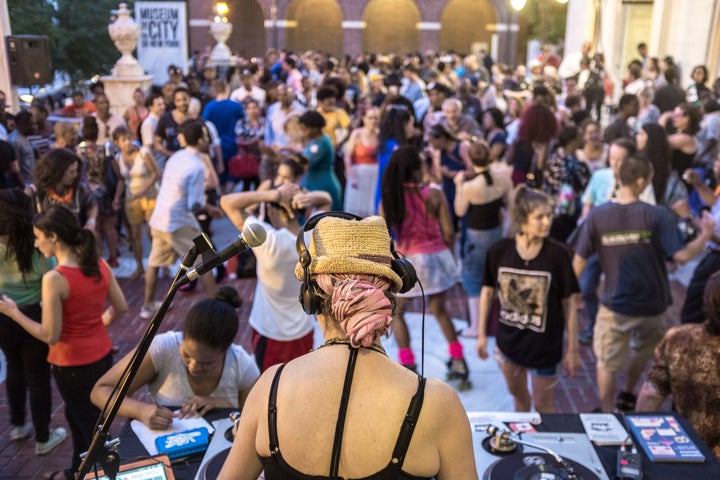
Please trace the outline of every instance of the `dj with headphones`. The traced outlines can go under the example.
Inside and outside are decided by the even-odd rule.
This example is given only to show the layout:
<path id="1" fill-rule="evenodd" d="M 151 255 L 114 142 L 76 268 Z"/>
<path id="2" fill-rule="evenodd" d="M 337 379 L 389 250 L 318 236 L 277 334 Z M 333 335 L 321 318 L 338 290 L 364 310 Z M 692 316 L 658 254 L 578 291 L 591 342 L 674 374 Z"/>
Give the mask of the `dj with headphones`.
<path id="1" fill-rule="evenodd" d="M 313 216 L 299 233 L 296 242 L 299 260 L 294 273 L 301 282 L 300 302 L 307 313 L 316 315 L 324 340 L 320 347 L 287 363 L 271 367 L 260 377 L 246 403 L 234 444 L 218 479 L 256 479 L 263 470 L 266 479 L 308 478 L 441 479 L 477 479 L 469 421 L 455 390 L 440 379 L 425 379 L 387 357 L 380 341 L 390 328 L 395 293 L 409 290 L 417 281 L 413 266 L 394 252 L 386 223 L 381 217 L 360 218 L 346 213 L 330 212 Z M 305 239 L 305 232 L 312 232 L 309 246 Z"/>

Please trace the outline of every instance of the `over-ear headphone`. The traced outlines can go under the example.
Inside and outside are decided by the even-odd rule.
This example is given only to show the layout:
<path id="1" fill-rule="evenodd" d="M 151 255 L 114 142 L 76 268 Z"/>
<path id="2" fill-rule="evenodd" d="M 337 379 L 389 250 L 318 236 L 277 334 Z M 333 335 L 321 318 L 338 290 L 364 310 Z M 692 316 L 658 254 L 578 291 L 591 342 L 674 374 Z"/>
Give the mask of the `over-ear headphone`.
<path id="1" fill-rule="evenodd" d="M 303 273 L 299 299 L 303 309 L 308 314 L 316 314 L 322 311 L 323 296 L 318 285 L 311 277 L 309 269 L 312 262 L 312 258 L 305 243 L 305 233 L 315 228 L 318 222 L 324 218 L 329 217 L 361 221 L 362 217 L 346 212 L 325 212 L 311 217 L 306 223 L 299 233 L 296 242 L 296 248 Z M 401 257 L 395 250 L 393 241 L 391 239 L 390 248 L 393 258 L 391 262 L 391 268 L 400 278 L 403 284 L 398 293 L 405 293 L 414 287 L 417 282 L 417 276 L 414 266 L 406 259 Z"/>

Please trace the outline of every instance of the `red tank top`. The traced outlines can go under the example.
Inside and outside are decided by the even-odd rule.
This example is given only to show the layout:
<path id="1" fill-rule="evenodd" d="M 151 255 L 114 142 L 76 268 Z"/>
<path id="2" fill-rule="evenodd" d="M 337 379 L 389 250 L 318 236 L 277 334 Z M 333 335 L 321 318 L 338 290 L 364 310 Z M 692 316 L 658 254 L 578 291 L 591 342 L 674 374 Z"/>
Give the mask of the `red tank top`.
<path id="1" fill-rule="evenodd" d="M 58 366 L 82 366 L 98 361 L 107 355 L 112 350 L 112 344 L 106 328 L 102 322 L 101 316 L 105 309 L 109 286 L 109 269 L 100 259 L 98 262 L 101 274 L 100 280 L 94 277 L 86 277 L 79 267 L 58 266 L 55 270 L 61 273 L 65 278 L 69 287 L 69 294 L 62 306 L 62 327 L 58 343 L 49 346 L 48 363 Z"/>
<path id="2" fill-rule="evenodd" d="M 377 164 L 377 147 L 369 147 L 359 142 L 355 146 L 353 152 L 353 163 L 357 165 L 372 165 Z"/>

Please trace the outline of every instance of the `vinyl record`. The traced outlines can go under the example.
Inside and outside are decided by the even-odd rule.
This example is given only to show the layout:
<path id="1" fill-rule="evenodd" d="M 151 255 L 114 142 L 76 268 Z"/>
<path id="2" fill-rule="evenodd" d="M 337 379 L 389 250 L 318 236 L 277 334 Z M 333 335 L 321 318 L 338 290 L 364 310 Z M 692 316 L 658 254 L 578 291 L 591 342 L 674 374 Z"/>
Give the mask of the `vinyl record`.
<path id="1" fill-rule="evenodd" d="M 486 470 L 482 480 L 569 480 L 570 476 L 563 466 L 558 464 L 551 455 L 544 453 L 525 453 L 506 457 L 495 462 Z M 577 480 L 599 480 L 598 476 L 582 465 L 570 460 L 564 459 L 574 470 Z"/>

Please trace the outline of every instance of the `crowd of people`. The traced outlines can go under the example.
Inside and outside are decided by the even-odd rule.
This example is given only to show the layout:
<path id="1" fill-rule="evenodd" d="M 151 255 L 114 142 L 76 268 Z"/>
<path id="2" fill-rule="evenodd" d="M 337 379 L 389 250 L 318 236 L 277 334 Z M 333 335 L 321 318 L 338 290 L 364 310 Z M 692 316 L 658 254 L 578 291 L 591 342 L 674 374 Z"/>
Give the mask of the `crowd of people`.
<path id="1" fill-rule="evenodd" d="M 49 123 L 50 106 L 39 100 L 14 115 L 0 110 L 0 237 L 1 345 L 6 354 L 13 440 L 27 437 L 24 398 L 28 389 L 38 453 L 47 453 L 66 437 L 64 429 L 48 427 L 50 365 L 65 403 L 76 456 L 87 446 L 95 415 L 128 358 L 112 367 L 112 345 L 105 328 L 128 308 L 112 274 L 125 239 L 136 263 L 130 281 L 145 281 L 145 298 L 139 316 L 149 320 L 159 308 L 155 298 L 159 274 L 185 255 L 202 232 L 211 239 L 211 219 L 227 216 L 238 229 L 259 222 L 269 235 L 255 251 L 257 283 L 250 319 L 254 360 L 231 342 L 238 328 L 207 326 L 222 316 L 237 319 L 238 301 L 221 283 L 229 273 L 223 265 L 199 277 L 207 299 L 188 313 L 184 332 L 165 333 L 154 341 L 132 390 L 148 383 L 155 404 L 128 400 L 121 412 L 159 429 L 173 417 L 168 407 L 206 409 L 250 403 L 241 425 L 252 445 L 235 443 L 233 461 L 281 474 L 298 468 L 315 474 L 312 457 L 299 455 L 293 429 L 321 420 L 292 420 L 282 411 L 268 432 L 264 404 L 281 402 L 295 383 L 317 396 L 315 381 L 342 376 L 330 355 L 365 348 L 381 351 L 377 338 L 391 331 L 397 341 L 399 370 L 380 362 L 373 353 L 360 353 L 356 376 L 365 383 L 370 369 L 390 369 L 388 381 L 406 396 L 416 391 L 417 364 L 404 314 L 408 301 L 424 294 L 446 340 L 448 379 L 467 382 L 470 374 L 460 337 L 477 338 L 476 355 L 496 358 L 518 411 L 555 412 L 553 391 L 563 370 L 572 376 L 578 369 L 580 344 L 593 345 L 601 411 L 631 411 L 708 376 L 684 374 L 682 383 L 674 383 L 668 363 L 682 335 L 665 338 L 665 311 L 671 302 L 667 264 L 688 262 L 707 250 L 693 275 L 682 310 L 682 323 L 712 322 L 707 331 L 714 341 L 718 292 L 707 290 L 720 266 L 720 142 L 720 83 L 709 86 L 707 67 L 693 67 L 688 89 L 679 87 L 679 68 L 671 58 L 654 59 L 642 43 L 624 78 L 612 80 L 587 45 L 561 61 L 546 49 L 525 68 L 497 64 L 491 59 L 453 54 L 367 55 L 337 59 L 318 53 L 270 52 L 229 69 L 193 63 L 188 75 L 171 65 L 168 83 L 150 91 L 134 90 L 131 105 L 122 115 L 113 114 L 101 84 L 93 85 L 91 98 L 77 91 Z M 420 477 L 441 473 L 448 459 L 465 468 L 467 459 L 441 455 L 439 464 L 420 460 L 427 448 L 455 448 L 455 444 L 416 446 L 412 442 L 406 466 Z M 460 282 L 467 296 L 468 327 L 457 332 L 446 309 L 446 293 Z M 720 418 L 717 409 L 681 401 L 678 410 L 701 426 Z M 394 242 L 360 254 L 371 245 L 353 242 L 381 229 Z M 321 324 L 329 347 L 311 354 L 313 314 Z M 422 383 L 429 410 L 449 394 L 433 383 Z M 277 447 L 279 432 L 289 463 L 273 452 L 254 450 L 255 437 Z M 646 398 L 636 405 L 637 386 L 653 354 L 658 356 L 643 391 Z M 322 212 L 344 212 L 367 220 L 310 218 Z M 18 343 L 4 345 L 11 336 L 27 343 L 30 357 L 17 354 Z M 93 291 L 94 304 L 79 305 L 77 296 Z M 104 347 L 78 353 L 88 338 Z M 366 441 L 350 419 L 350 439 Z M 150 254 L 143 264 L 143 236 L 149 236 Z M 701 428 L 705 440 L 717 449 L 720 441 Z M 708 350 L 692 355 L 718 356 L 708 339 Z M 490 330 L 496 338 L 494 352 L 487 351 Z M 624 386 L 616 388 L 617 373 L 626 372 Z M 349 476 L 371 471 L 364 467 L 345 471 Z M 420 432 L 440 427 L 420 421 Z M 392 443 L 381 441 L 372 448 L 392 449 Z M 75 371 L 89 372 L 76 385 Z M 707 406 L 719 399 L 707 390 Z M 318 452 L 334 450 L 325 440 Z M 615 104 L 612 90 L 624 91 Z M 351 296 L 362 305 L 344 305 Z M 401 406 L 383 412 L 401 415 Z M 344 231 L 344 250 L 336 237 Z M 411 278 L 403 258 L 413 265 Z"/>

